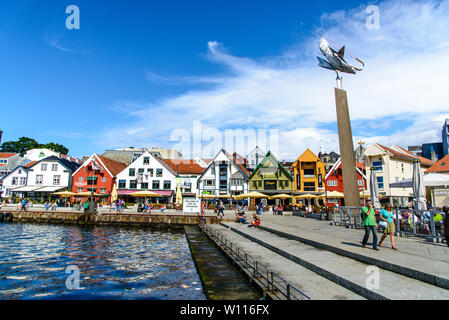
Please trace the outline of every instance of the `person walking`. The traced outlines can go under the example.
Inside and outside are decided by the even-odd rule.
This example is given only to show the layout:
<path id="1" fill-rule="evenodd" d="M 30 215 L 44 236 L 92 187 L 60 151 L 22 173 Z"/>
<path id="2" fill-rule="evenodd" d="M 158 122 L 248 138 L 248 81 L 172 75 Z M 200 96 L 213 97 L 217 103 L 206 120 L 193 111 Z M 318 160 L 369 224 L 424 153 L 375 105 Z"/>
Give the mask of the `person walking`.
<path id="1" fill-rule="evenodd" d="M 263 205 L 262 201 L 261 201 L 258 206 L 257 214 L 260 216 L 261 214 L 262 216 L 263 210 Z"/>
<path id="2" fill-rule="evenodd" d="M 373 234 L 373 249 L 377 251 L 379 251 L 378 245 L 377 240 L 378 242 L 377 233 L 377 223 L 375 217 L 375 211 L 372 204 L 372 201 L 368 200 L 366 206 L 362 208 L 363 214 L 363 220 L 362 225 L 365 229 L 365 234 L 362 243 L 362 248 L 366 248 L 370 233 L 371 231 Z"/>
<path id="3" fill-rule="evenodd" d="M 24 198 L 23 198 L 21 203 L 21 207 L 20 212 L 23 211 L 27 211 L 26 207 L 27 205 L 27 200 Z"/>
<path id="4" fill-rule="evenodd" d="M 379 243 L 379 245 L 382 249 L 383 245 L 383 242 L 386 238 L 389 233 L 392 245 L 392 249 L 397 250 L 395 246 L 395 240 L 394 235 L 395 231 L 394 214 L 391 204 L 387 203 L 389 204 L 386 204 L 385 208 L 381 210 L 379 217 L 381 220 L 386 222 L 387 226 L 384 230 L 384 234 L 383 234 Z"/>
<path id="5" fill-rule="evenodd" d="M 444 230 L 444 235 L 446 242 L 446 244 L 449 248 L 449 208 L 446 206 L 445 205 L 442 209 L 445 215 L 444 218 L 443 222 Z"/>

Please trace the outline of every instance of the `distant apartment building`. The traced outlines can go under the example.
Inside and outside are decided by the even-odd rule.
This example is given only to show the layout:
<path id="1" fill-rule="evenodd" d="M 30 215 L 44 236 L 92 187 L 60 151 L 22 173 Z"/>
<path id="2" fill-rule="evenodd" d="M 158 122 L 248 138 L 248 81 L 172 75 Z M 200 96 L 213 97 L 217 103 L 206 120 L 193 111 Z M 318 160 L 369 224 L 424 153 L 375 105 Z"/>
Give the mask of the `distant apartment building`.
<path id="1" fill-rule="evenodd" d="M 413 194 L 412 188 L 390 188 L 390 183 L 397 182 L 411 178 L 413 174 L 413 161 L 417 158 L 421 160 L 421 167 L 423 171 L 428 169 L 435 163 L 423 157 L 416 156 L 409 151 L 396 145 L 392 145 L 390 148 L 377 143 L 374 143 L 368 147 L 365 153 L 365 157 L 368 186 L 371 178 L 369 174 L 371 167 L 375 168 L 376 180 L 379 196 L 381 203 L 390 203 L 394 206 L 403 206 L 412 200 Z"/>
<path id="2" fill-rule="evenodd" d="M 449 154 L 449 119 L 446 119 L 442 128 L 441 135 L 442 133 L 442 142 L 425 143 L 420 146 L 412 146 L 408 147 L 408 151 L 412 152 L 417 156 L 421 156 L 434 162 L 438 161 L 444 157 Z"/>
<path id="3" fill-rule="evenodd" d="M 252 150 L 252 151 L 248 153 L 247 158 L 247 167 L 246 167 L 249 171 L 253 171 L 260 163 L 265 157 L 266 154 L 257 146 Z"/>

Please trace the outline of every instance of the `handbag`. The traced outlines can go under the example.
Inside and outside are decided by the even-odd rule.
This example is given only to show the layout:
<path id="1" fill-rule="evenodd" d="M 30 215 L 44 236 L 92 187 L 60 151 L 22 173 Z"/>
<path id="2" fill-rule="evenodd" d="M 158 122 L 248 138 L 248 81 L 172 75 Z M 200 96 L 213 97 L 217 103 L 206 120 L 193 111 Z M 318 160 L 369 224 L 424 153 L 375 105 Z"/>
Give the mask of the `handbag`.
<path id="1" fill-rule="evenodd" d="M 388 228 L 386 227 L 388 226 L 386 221 L 380 221 L 378 224 L 379 227 L 384 229 Z"/>

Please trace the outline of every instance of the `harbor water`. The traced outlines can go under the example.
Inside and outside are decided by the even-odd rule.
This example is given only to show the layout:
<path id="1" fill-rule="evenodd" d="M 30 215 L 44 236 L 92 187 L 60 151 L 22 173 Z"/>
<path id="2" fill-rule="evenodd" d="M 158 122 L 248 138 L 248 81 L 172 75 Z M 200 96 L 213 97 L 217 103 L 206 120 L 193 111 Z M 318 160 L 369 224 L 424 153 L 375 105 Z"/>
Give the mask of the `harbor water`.
<path id="1" fill-rule="evenodd" d="M 87 227 L 38 224 L 0 224 L 0 299 L 152 299 L 175 300 L 202 300 L 206 299 L 185 235 L 181 232 L 163 232 L 159 230 L 109 227 Z"/>

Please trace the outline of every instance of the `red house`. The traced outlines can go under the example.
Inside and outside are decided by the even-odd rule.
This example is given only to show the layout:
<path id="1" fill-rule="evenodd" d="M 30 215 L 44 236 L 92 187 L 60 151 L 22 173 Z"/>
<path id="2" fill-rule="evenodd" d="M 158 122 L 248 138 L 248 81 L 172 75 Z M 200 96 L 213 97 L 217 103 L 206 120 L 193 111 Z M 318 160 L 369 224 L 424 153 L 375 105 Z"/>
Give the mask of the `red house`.
<path id="1" fill-rule="evenodd" d="M 109 202 L 111 193 L 116 180 L 116 175 L 125 169 L 127 165 L 123 163 L 109 159 L 99 155 L 93 154 L 90 158 L 83 163 L 73 174 L 73 181 L 72 192 L 77 193 L 88 192 L 92 192 L 99 194 L 104 195 L 107 202 Z"/>
<path id="2" fill-rule="evenodd" d="M 336 191 L 344 194 L 343 184 L 343 180 L 341 162 L 341 157 L 328 172 L 325 178 L 326 191 L 329 192 Z M 368 186 L 367 185 L 366 170 L 365 166 L 356 161 L 357 178 L 358 180 L 359 192 L 364 192 L 367 196 L 369 193 L 367 190 Z M 339 207 L 344 205 L 344 198 L 339 199 L 328 199 L 328 206 L 334 206 L 338 203 Z"/>

